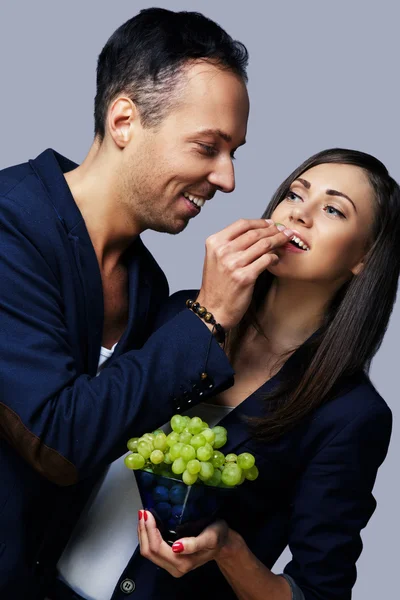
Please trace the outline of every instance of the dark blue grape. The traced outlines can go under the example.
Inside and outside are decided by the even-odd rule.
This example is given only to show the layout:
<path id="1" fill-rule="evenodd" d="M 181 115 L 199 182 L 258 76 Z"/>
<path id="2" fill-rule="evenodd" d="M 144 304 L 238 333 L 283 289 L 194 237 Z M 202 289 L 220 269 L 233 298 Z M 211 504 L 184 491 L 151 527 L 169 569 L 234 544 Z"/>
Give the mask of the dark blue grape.
<path id="1" fill-rule="evenodd" d="M 169 519 L 171 515 L 172 511 L 172 509 L 171 505 L 167 502 L 160 502 L 155 505 L 154 509 L 156 512 L 158 517 L 163 521 L 165 521 Z"/>
<path id="2" fill-rule="evenodd" d="M 163 485 L 159 485 L 154 488 L 153 492 L 153 496 L 155 503 L 166 502 L 168 502 L 169 496 L 169 489 Z"/>

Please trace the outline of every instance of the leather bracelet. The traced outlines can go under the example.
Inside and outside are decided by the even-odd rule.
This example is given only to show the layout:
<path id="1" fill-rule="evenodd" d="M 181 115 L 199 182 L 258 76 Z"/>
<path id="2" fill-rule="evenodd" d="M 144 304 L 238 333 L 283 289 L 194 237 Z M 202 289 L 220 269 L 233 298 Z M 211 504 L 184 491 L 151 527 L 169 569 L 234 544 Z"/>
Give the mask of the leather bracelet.
<path id="1" fill-rule="evenodd" d="M 213 333 L 218 343 L 224 344 L 225 340 L 225 331 L 222 325 L 217 323 L 212 313 L 211 313 L 204 307 L 194 300 L 188 299 L 186 302 L 186 306 L 206 322 L 213 325 L 212 333 Z"/>

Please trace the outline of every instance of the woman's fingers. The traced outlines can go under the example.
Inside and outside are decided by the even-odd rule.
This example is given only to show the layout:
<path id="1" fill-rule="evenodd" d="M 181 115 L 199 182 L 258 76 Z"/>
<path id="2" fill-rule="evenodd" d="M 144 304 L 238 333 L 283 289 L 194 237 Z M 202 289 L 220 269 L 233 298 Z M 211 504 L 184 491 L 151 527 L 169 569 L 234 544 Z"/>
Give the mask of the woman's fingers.
<path id="1" fill-rule="evenodd" d="M 209 552 L 213 553 L 223 546 L 226 540 L 228 531 L 228 527 L 225 521 L 221 520 L 218 520 L 206 528 L 196 537 L 188 537 L 179 539 L 173 544 L 172 549 L 175 553 L 185 555 L 203 552 Z"/>

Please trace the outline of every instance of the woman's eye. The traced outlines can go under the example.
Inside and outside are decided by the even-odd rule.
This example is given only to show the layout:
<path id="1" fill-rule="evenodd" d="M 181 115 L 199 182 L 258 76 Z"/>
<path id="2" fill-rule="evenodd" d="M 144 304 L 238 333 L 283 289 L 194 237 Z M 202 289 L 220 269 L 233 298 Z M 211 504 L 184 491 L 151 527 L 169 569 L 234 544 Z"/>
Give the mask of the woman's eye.
<path id="1" fill-rule="evenodd" d="M 286 196 L 286 199 L 290 201 L 294 201 L 299 200 L 301 201 L 302 199 L 300 196 L 293 192 L 294 191 L 289 190 L 289 191 Z"/>
<path id="2" fill-rule="evenodd" d="M 328 205 L 324 207 L 324 210 L 328 213 L 326 214 L 330 214 L 334 216 L 338 216 L 341 218 L 346 218 L 344 214 L 341 211 L 330 205 Z"/>

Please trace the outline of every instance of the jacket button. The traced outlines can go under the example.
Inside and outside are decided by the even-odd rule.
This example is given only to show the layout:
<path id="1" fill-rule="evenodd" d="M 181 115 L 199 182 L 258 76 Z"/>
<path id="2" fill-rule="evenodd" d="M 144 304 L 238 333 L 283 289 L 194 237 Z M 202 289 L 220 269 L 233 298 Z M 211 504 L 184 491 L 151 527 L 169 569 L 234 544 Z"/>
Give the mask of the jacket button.
<path id="1" fill-rule="evenodd" d="M 134 591 L 136 586 L 134 581 L 130 579 L 125 579 L 121 582 L 120 587 L 121 591 L 126 594 L 130 594 Z"/>

